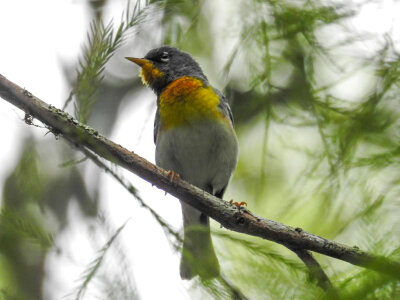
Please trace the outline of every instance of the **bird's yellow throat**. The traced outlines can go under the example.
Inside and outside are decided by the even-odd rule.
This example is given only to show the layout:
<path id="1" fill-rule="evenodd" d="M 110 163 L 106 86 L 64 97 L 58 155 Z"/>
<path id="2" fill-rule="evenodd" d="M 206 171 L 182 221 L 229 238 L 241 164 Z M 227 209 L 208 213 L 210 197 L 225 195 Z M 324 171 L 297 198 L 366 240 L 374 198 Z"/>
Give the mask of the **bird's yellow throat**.
<path id="1" fill-rule="evenodd" d="M 145 61 L 142 66 L 141 64 L 142 70 L 141 68 L 140 76 L 142 79 L 142 81 L 145 85 L 150 86 L 155 82 L 159 80 L 164 76 L 163 72 L 162 72 L 155 67 L 154 66 L 150 61 L 146 60 Z"/>
<path id="2" fill-rule="evenodd" d="M 152 86 L 154 83 L 163 78 L 164 74 L 164 73 L 157 69 L 152 62 L 147 59 L 143 58 L 127 57 L 125 58 L 135 63 L 141 67 L 140 77 L 142 78 L 142 81 L 144 85 L 148 86 Z"/>

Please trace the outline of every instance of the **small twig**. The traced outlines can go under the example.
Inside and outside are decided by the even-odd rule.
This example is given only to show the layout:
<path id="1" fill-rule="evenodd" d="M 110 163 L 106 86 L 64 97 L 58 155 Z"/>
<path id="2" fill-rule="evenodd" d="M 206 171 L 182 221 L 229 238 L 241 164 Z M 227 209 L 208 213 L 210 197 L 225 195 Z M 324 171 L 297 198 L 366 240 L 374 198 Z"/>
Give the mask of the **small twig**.
<path id="1" fill-rule="evenodd" d="M 179 233 L 174 230 L 155 210 L 146 204 L 137 191 L 126 179 L 119 175 L 115 172 L 109 167 L 95 154 L 90 151 L 86 148 L 78 145 L 78 148 L 98 166 L 103 169 L 118 181 L 135 199 L 139 202 L 141 206 L 148 210 L 150 213 L 156 220 L 164 230 L 170 234 L 175 237 L 178 242 L 182 243 L 183 241 Z"/>
<path id="2" fill-rule="evenodd" d="M 309 251 L 303 249 L 299 249 L 287 247 L 292 251 L 301 259 L 308 268 L 311 279 L 316 279 L 317 283 L 326 293 L 329 299 L 338 299 L 338 295 L 336 290 L 318 262 Z"/>
<path id="3" fill-rule="evenodd" d="M 83 281 L 78 290 L 76 294 L 75 300 L 78 300 L 83 299 L 84 295 L 89 284 L 95 276 L 101 265 L 107 252 L 110 248 L 113 243 L 120 233 L 124 228 L 129 220 L 129 218 L 124 224 L 120 226 L 117 230 L 107 242 L 100 251 L 100 255 L 91 263 L 89 268 L 85 271 L 83 275 L 82 274 Z"/>
<path id="4" fill-rule="evenodd" d="M 248 298 L 232 283 L 226 278 L 222 275 L 221 274 L 218 278 L 218 279 L 223 286 L 230 292 L 230 299 L 235 300 L 247 300 Z"/>

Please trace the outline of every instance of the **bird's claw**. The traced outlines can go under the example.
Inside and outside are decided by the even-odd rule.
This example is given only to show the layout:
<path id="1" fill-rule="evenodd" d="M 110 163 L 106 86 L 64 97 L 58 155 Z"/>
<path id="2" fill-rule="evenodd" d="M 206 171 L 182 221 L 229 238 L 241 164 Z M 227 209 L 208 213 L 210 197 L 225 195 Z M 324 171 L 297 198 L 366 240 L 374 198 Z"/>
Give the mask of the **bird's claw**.
<path id="1" fill-rule="evenodd" d="M 179 174 L 171 170 L 170 169 L 167 173 L 167 176 L 169 180 L 171 183 L 180 178 Z"/>
<path id="2" fill-rule="evenodd" d="M 247 204 L 246 202 L 242 202 L 238 203 L 240 202 L 235 202 L 232 200 L 229 201 L 230 204 L 235 206 L 240 209 L 241 207 L 246 206 L 247 208 Z"/>

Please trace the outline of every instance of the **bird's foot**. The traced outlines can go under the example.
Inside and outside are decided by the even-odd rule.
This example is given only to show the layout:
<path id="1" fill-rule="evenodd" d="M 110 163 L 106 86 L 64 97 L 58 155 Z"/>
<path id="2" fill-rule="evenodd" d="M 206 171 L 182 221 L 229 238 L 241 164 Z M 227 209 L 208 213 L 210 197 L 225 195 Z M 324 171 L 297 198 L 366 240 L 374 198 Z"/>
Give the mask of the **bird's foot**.
<path id="1" fill-rule="evenodd" d="M 171 183 L 180 178 L 179 174 L 171 170 L 170 169 L 167 173 L 167 176 L 169 180 Z"/>
<path id="2" fill-rule="evenodd" d="M 240 209 L 241 207 L 246 206 L 247 208 L 247 203 L 245 202 L 239 202 L 241 203 L 237 202 L 234 202 L 233 199 L 229 201 L 230 204 L 235 206 Z"/>

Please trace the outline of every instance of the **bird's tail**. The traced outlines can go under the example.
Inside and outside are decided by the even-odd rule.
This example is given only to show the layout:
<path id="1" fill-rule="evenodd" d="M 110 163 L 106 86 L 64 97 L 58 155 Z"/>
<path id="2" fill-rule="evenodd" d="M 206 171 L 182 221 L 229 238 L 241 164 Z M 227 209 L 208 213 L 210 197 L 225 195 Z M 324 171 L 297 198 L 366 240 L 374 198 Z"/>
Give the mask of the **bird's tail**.
<path id="1" fill-rule="evenodd" d="M 197 210 L 182 203 L 183 218 L 184 222 L 184 238 L 180 268 L 180 274 L 182 279 L 190 279 L 198 275 L 203 279 L 210 279 L 219 276 L 220 268 L 219 263 L 213 248 L 210 232 L 209 218 Z"/>

